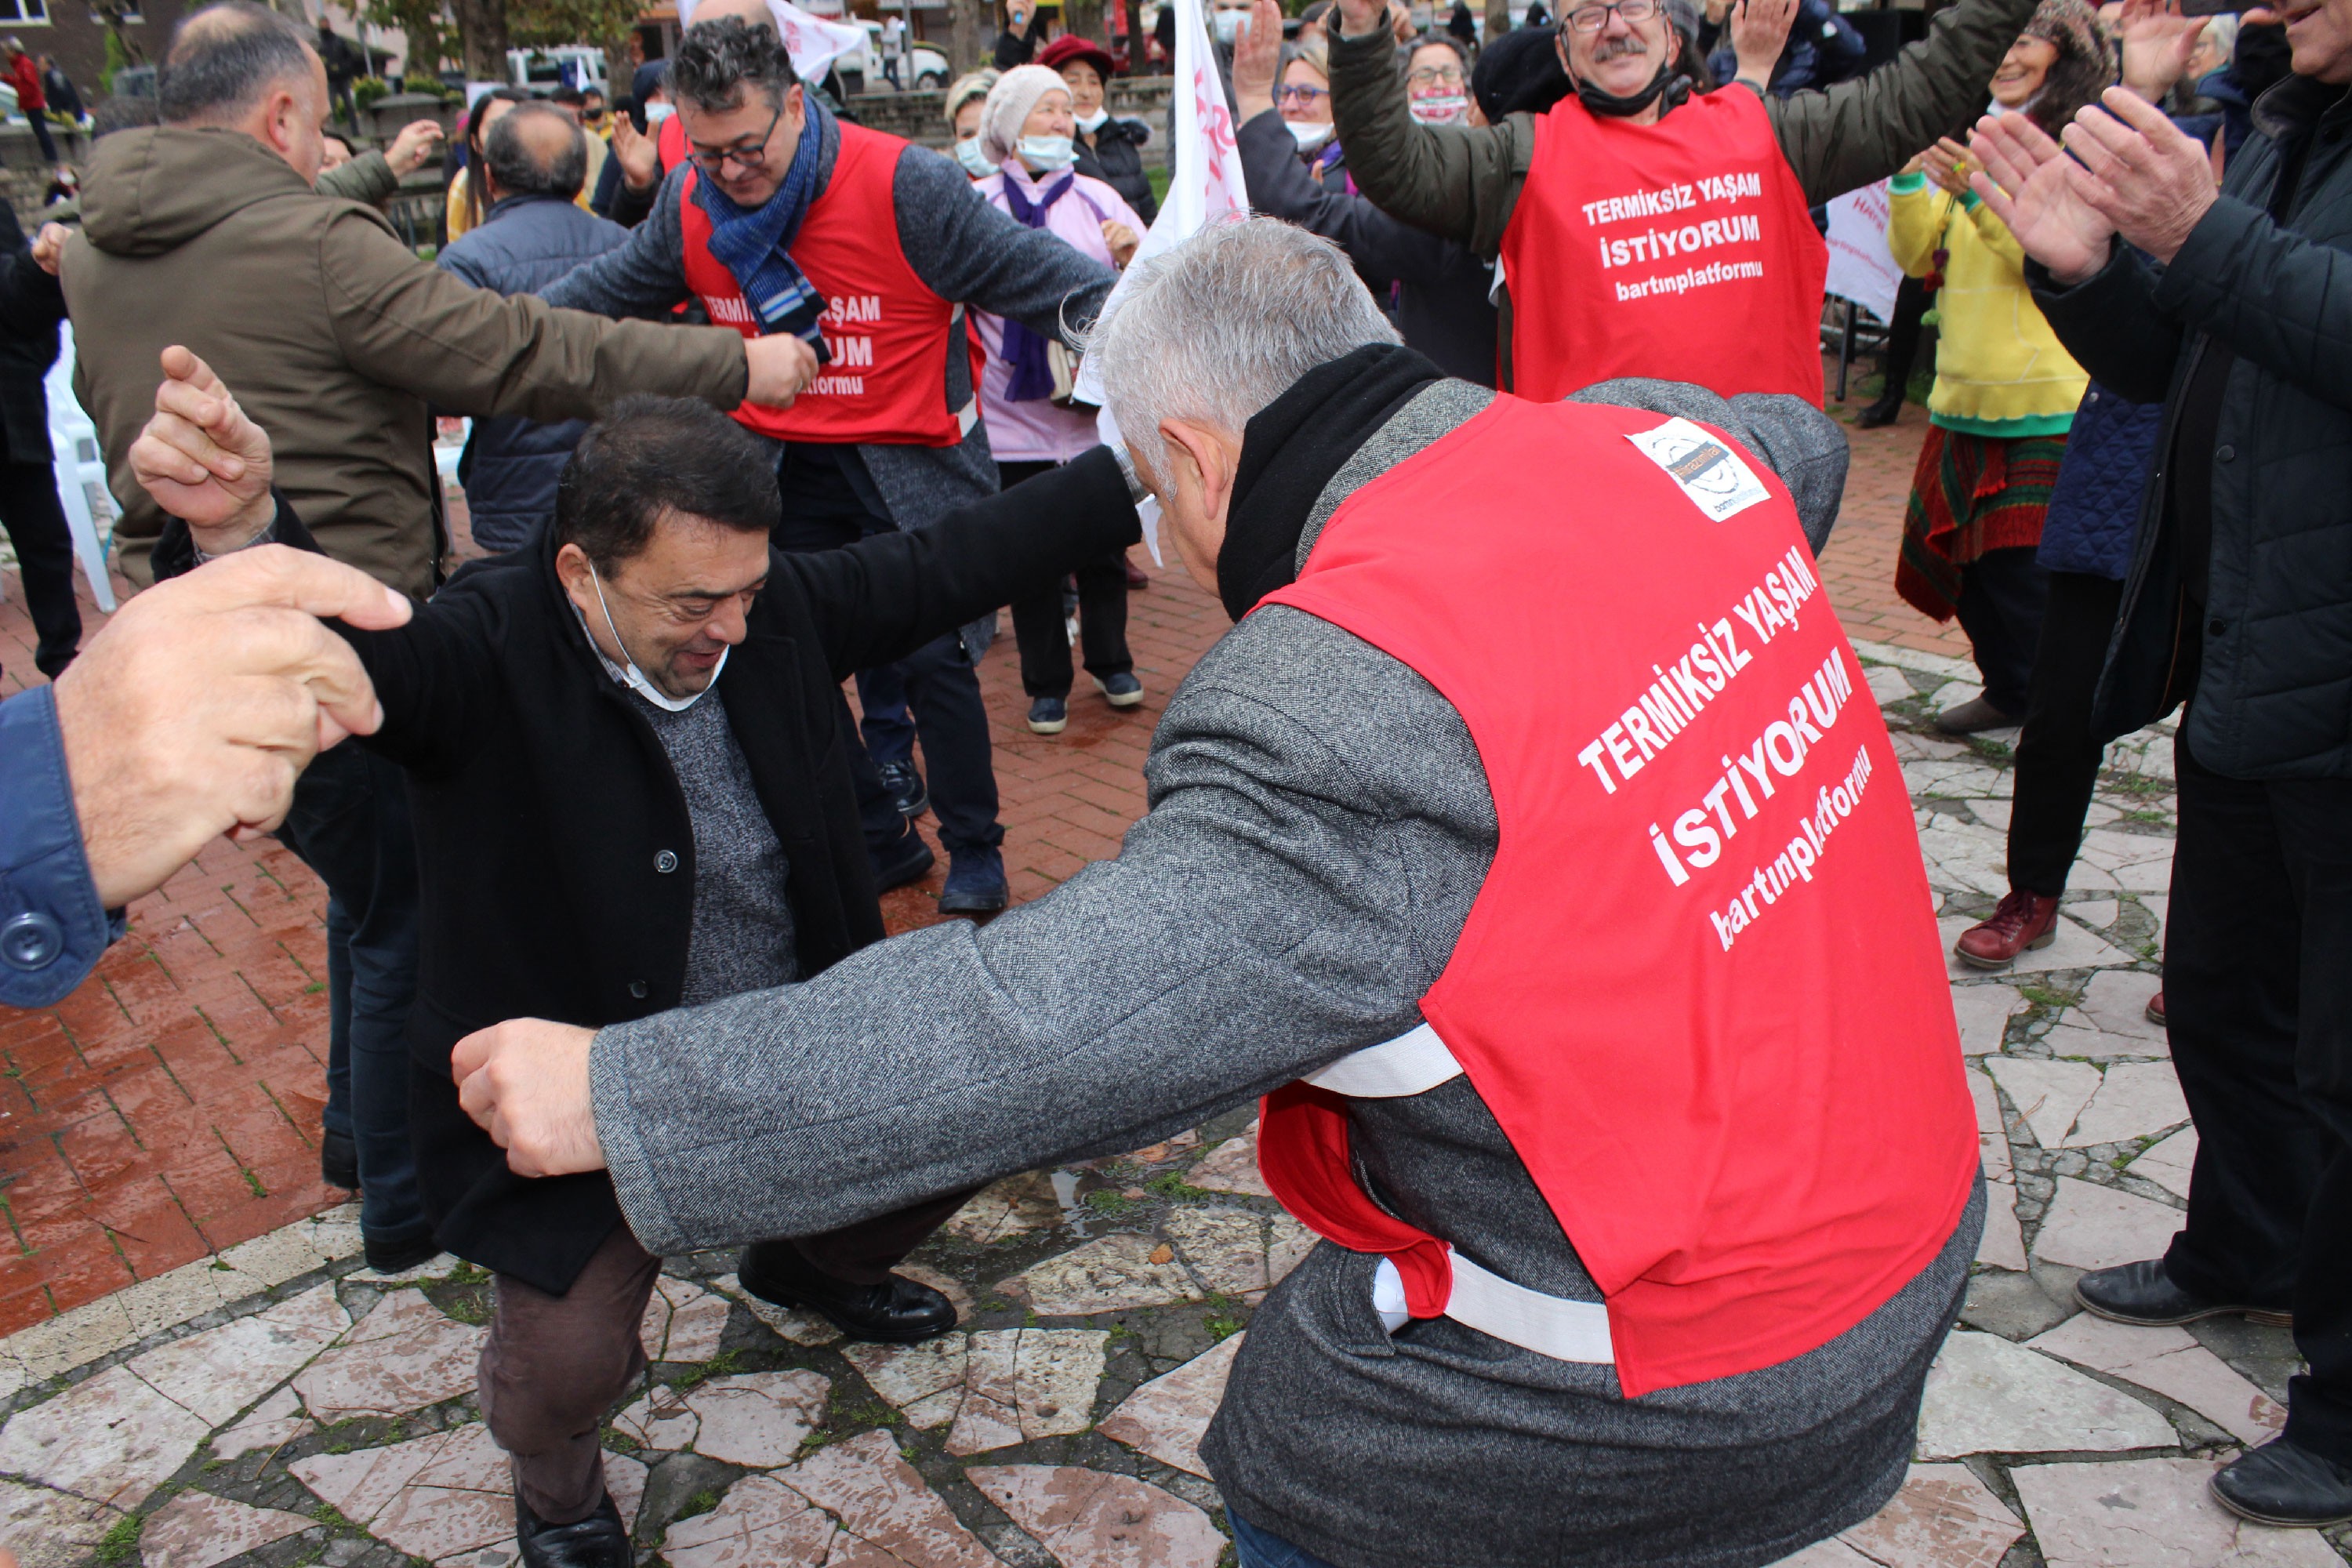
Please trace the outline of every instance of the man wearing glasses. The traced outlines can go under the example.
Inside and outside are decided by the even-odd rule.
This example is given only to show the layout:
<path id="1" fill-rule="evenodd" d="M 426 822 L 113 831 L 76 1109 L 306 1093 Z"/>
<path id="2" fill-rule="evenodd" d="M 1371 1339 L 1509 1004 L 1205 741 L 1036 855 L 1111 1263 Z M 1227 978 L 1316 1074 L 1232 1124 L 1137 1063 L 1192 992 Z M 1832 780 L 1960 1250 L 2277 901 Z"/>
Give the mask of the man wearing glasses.
<path id="1" fill-rule="evenodd" d="M 927 527 L 950 508 L 992 494 L 997 478 L 974 398 L 975 358 L 962 312 L 966 306 L 1013 320 L 1053 340 L 1094 318 L 1117 275 L 1045 231 L 1023 226 L 980 197 L 956 164 L 899 139 L 841 121 L 803 93 L 783 42 L 767 24 L 726 14 L 689 26 L 666 79 L 688 154 L 667 177 L 628 245 L 583 267 L 544 291 L 547 302 L 617 316 L 656 316 L 688 300 L 748 338 L 793 334 L 817 347 L 824 364 L 788 416 L 746 404 L 734 416 L 774 452 L 783 506 L 774 542 L 788 550 L 835 548 L 870 533 Z M 993 631 L 989 617 L 930 641 L 897 663 L 929 765 L 930 798 L 951 863 L 939 906 L 944 912 L 993 913 L 1007 903 L 989 728 L 972 665 Z M 877 874 L 886 888 L 919 879 L 933 858 L 883 791 L 863 750 L 852 743 Z"/>
<path id="2" fill-rule="evenodd" d="M 1808 208 L 1889 175 L 1939 136 L 1958 134 L 1983 105 L 1992 72 L 2032 10 L 2032 0 L 1964 0 L 1937 16 L 1927 37 L 1880 69 L 1822 91 L 1765 94 L 1799 0 L 1738 0 L 1728 17 L 1738 81 L 1719 91 L 1694 93 L 1694 41 L 1672 25 L 1662 0 L 1576 0 L 1562 9 L 1555 46 L 1574 91 L 1544 114 L 1515 113 L 1488 128 L 1417 122 L 1379 0 L 1340 0 L 1330 45 L 1334 114 L 1359 189 L 1393 216 L 1499 259 L 1500 384 L 1525 396 L 1551 400 L 1605 379 L 1639 376 L 1695 381 L 1723 395 L 1764 392 L 1822 399 L 1818 333 L 1827 253 Z"/>

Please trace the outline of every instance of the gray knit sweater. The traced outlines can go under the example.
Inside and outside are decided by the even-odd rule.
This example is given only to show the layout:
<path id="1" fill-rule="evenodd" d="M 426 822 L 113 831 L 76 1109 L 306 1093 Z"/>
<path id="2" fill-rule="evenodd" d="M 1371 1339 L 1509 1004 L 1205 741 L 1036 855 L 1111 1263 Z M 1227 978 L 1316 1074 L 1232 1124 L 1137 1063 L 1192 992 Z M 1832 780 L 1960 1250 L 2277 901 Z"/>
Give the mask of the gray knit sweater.
<path id="1" fill-rule="evenodd" d="M 656 1252 L 824 1229 L 1006 1173 L 1150 1143 L 1418 1024 L 1418 1001 L 1444 968 L 1496 851 L 1496 817 L 1475 746 L 1457 711 L 1405 666 L 1326 622 L 1277 605 L 1253 614 L 1206 654 L 1170 702 L 1147 763 L 1151 806 L 1119 854 L 982 929 L 954 921 L 864 950 L 806 984 L 604 1029 L 591 1055 L 598 1131 L 631 1226 Z M 1956 1311 L 1982 1216 L 1979 1201 L 1930 1266 L 1862 1324 L 1807 1355 L 1757 1373 L 1624 1400 L 1611 1368 L 1555 1362 L 1441 1319 L 1385 1333 L 1370 1300 L 1373 1258 L 1320 1244 L 1258 1311 L 1203 1450 L 1234 1510 L 1343 1568 L 1547 1568 L 1553 1564 L 1740 1568 L 1768 1563 L 1872 1514 L 1902 1481 L 1926 1371 Z M 1383 1203 L 1508 1279 L 1564 1297 L 1599 1299 L 1575 1250 L 1467 1079 L 1413 1098 L 1350 1102 L 1360 1174 Z M 1442 382 L 1409 402 L 1332 479 L 1299 548 L 1350 490 L 1458 426 L 1490 395 Z"/>

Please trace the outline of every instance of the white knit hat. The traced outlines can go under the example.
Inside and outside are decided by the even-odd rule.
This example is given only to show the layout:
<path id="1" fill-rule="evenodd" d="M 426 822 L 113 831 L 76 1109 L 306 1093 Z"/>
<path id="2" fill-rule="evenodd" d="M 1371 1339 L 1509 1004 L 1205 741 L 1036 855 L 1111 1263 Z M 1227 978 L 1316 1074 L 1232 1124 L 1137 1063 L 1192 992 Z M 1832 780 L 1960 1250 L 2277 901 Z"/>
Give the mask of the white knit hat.
<path id="1" fill-rule="evenodd" d="M 1068 91 L 1067 84 L 1057 72 L 1043 66 L 1024 65 L 1005 72 L 990 90 L 983 108 L 980 138 L 982 154 L 992 163 L 1001 163 L 1013 154 L 1023 134 L 1023 127 L 1040 98 L 1048 90 Z"/>

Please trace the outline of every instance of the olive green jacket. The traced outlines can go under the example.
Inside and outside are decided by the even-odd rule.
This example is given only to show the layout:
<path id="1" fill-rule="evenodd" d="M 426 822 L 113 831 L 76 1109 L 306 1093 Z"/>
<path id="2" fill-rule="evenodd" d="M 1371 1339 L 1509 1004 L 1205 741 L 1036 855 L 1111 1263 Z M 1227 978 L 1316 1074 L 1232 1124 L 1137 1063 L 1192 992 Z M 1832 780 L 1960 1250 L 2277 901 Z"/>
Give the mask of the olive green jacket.
<path id="1" fill-rule="evenodd" d="M 154 128 L 121 132 L 99 142 L 83 187 L 83 227 L 66 246 L 60 276 L 77 337 L 76 392 L 98 426 L 113 494 L 124 510 L 116 530 L 125 573 L 142 586 L 151 580 L 147 554 L 166 520 L 130 474 L 128 451 L 152 412 L 162 348 L 182 343 L 205 359 L 274 442 L 278 481 L 324 551 L 416 597 L 431 593 L 443 548 L 430 412 L 553 420 L 593 416 L 610 399 L 633 391 L 693 396 L 731 411 L 747 387 L 743 341 L 734 331 L 614 321 L 472 288 L 416 257 L 375 209 L 320 194 L 263 143 L 235 130 Z"/>
<path id="2" fill-rule="evenodd" d="M 1763 99 L 1774 131 L 1809 204 L 1816 205 L 1892 174 L 1941 136 L 1963 134 L 1988 105 L 1990 76 L 2035 10 L 2036 0 L 1962 0 L 1936 17 L 1927 37 L 1880 68 L 1828 89 Z M 1400 54 L 1384 30 L 1330 41 L 1332 107 L 1349 171 L 1363 195 L 1402 221 L 1467 245 L 1482 257 L 1496 257 L 1525 182 L 1535 147 L 1535 116 L 1514 112 L 1497 125 L 1481 128 L 1424 126 L 1410 117 Z M 1500 300 L 1503 385 L 1510 385 L 1511 315 L 1507 284 Z M 1720 90 L 1754 90 L 1737 84 Z"/>

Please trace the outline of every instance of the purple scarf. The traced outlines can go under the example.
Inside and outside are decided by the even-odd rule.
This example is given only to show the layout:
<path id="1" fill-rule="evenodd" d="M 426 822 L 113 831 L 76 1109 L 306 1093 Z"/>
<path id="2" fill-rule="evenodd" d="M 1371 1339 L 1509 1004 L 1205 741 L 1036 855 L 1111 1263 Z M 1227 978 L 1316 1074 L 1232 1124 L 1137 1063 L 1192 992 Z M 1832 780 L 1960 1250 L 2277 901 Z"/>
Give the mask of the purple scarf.
<path id="1" fill-rule="evenodd" d="M 1005 396 L 1009 403 L 1048 399 L 1055 389 L 1045 339 L 1008 316 L 1003 321 L 1003 354 L 1012 371 Z M 1003 174 L 1003 186 L 1011 216 L 1028 228 L 1040 229 L 1046 227 L 1048 209 L 1075 186 L 1075 172 L 1066 173 L 1058 182 L 1045 188 L 1035 202 L 1029 201 L 1010 170 Z"/>

